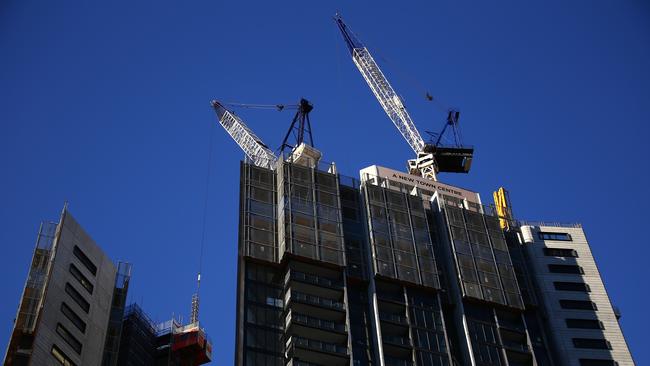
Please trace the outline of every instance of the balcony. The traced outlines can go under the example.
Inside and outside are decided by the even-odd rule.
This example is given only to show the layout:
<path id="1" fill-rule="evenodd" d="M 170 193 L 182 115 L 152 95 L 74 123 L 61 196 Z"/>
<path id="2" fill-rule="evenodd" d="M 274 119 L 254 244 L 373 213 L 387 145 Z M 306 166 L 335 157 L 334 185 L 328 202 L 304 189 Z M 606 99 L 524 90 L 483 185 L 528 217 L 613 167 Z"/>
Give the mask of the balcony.
<path id="1" fill-rule="evenodd" d="M 310 366 L 320 365 L 337 366 L 349 365 L 349 356 L 347 347 L 334 343 L 324 342 L 302 337 L 294 336 L 288 338 L 286 345 L 286 356 L 292 360 L 291 365 Z"/>
<path id="2" fill-rule="evenodd" d="M 291 323 L 303 325 L 310 327 L 319 329 L 324 330 L 344 333 L 346 330 L 345 324 L 335 322 L 301 314 L 289 313 L 287 323 Z"/>
<path id="3" fill-rule="evenodd" d="M 412 346 L 409 338 L 400 336 L 389 335 L 385 335 L 382 337 L 383 343 L 396 346 L 411 348 Z"/>
<path id="4" fill-rule="evenodd" d="M 345 311 L 345 305 L 341 302 L 332 299 L 311 295 L 306 294 L 301 292 L 293 291 L 290 294 L 289 300 L 293 302 L 297 302 L 305 304 L 312 305 L 328 309 L 339 311 Z"/>
<path id="5" fill-rule="evenodd" d="M 523 353 L 530 353 L 530 349 L 528 345 L 528 344 L 512 341 L 511 341 L 504 339 L 503 341 L 503 345 L 505 349 L 509 351 L 513 351 Z"/>
<path id="6" fill-rule="evenodd" d="M 391 357 L 386 357 L 384 358 L 385 364 L 387 366 L 412 366 L 416 365 L 412 361 L 408 360 Z"/>
<path id="7" fill-rule="evenodd" d="M 389 322 L 401 325 L 408 325 L 408 320 L 405 315 L 392 313 L 384 312 L 380 312 L 379 315 L 380 320 Z"/>
<path id="8" fill-rule="evenodd" d="M 292 270 L 287 272 L 285 279 L 285 285 L 289 283 L 290 280 L 293 280 L 301 282 L 334 289 L 343 289 L 342 282 L 320 276 Z"/>

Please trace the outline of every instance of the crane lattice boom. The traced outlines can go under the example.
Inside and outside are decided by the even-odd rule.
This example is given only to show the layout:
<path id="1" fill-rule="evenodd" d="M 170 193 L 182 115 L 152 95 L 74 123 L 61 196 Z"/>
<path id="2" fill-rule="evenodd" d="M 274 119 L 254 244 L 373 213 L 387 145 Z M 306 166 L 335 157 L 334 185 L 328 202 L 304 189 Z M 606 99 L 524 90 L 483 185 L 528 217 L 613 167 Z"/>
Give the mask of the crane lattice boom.
<path id="1" fill-rule="evenodd" d="M 421 152 L 424 147 L 424 141 L 415 126 L 411 118 L 401 100 L 388 81 L 367 49 L 367 48 L 352 48 L 352 57 L 354 62 L 384 110 L 393 123 L 414 151 L 417 153 Z"/>
<path id="2" fill-rule="evenodd" d="M 241 119 L 225 108 L 222 104 L 215 100 L 212 105 L 216 112 L 220 123 L 237 144 L 240 146 L 248 158 L 252 161 L 254 165 L 266 168 L 273 169 L 278 159 L 274 153 L 251 131 Z"/>

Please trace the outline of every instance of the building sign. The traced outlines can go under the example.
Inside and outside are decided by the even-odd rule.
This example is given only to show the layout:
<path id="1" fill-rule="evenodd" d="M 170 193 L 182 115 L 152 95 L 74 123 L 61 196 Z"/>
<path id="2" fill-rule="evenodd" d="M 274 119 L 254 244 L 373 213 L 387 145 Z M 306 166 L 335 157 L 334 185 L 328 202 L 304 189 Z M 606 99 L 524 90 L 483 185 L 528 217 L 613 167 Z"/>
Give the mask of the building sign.
<path id="1" fill-rule="evenodd" d="M 434 181 L 418 176 L 374 165 L 361 170 L 361 180 L 363 181 L 367 179 L 363 176 L 368 173 L 372 176 L 376 176 L 394 181 L 421 188 L 425 190 L 434 191 L 462 199 L 466 199 L 471 202 L 477 203 L 481 203 L 479 194 L 468 190 L 439 182 Z"/>

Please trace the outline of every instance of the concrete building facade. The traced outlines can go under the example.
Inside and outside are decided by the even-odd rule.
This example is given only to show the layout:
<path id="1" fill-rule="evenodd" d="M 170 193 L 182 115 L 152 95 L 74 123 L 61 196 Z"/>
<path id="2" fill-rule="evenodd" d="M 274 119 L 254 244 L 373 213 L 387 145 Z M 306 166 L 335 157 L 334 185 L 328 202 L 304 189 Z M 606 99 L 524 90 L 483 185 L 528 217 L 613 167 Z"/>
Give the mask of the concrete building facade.
<path id="1" fill-rule="evenodd" d="M 555 355 L 559 364 L 573 366 L 615 364 L 607 360 L 614 360 L 619 366 L 635 365 L 618 322 L 619 314 L 612 304 L 604 285 L 584 232 L 580 225 L 542 224 L 521 226 L 521 232 L 531 268 L 543 305 L 549 331 L 553 336 Z"/>
<path id="2" fill-rule="evenodd" d="M 25 286 L 4 361 L 4 365 L 115 365 L 117 360 L 115 352 L 115 331 L 118 339 L 121 326 L 111 328 L 111 314 L 120 320 L 127 292 L 130 275 L 130 265 L 123 263 L 115 265 L 84 230 L 65 207 L 58 223 L 43 223 L 40 228 L 29 274 Z"/>

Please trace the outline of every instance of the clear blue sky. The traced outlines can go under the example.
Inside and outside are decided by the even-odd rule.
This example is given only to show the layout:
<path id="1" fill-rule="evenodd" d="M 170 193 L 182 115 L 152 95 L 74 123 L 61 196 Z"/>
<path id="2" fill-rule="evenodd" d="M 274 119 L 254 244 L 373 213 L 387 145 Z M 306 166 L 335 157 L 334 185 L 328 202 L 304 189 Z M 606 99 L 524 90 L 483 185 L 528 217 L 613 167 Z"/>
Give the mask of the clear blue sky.
<path id="1" fill-rule="evenodd" d="M 367 43 L 404 99 L 421 131 L 440 129 L 445 116 L 422 98 L 425 90 L 460 110 L 465 142 L 475 145 L 476 155 L 471 175 L 442 175 L 440 180 L 477 190 L 489 203 L 492 191 L 502 184 L 509 189 L 517 218 L 583 222 L 613 303 L 621 308 L 623 329 L 638 365 L 650 364 L 648 347 L 648 236 L 641 228 L 648 226 L 650 87 L 650 3 L 640 0 L 582 1 L 535 1 L 321 2 L 165 1 L 67 2 L 8 0 L 0 2 L 0 241 L 3 263 L 0 267 L 0 345 L 4 351 L 29 263 L 39 221 L 57 218 L 64 201 L 70 201 L 70 210 L 111 257 L 134 263 L 130 300 L 140 302 L 155 320 L 164 320 L 174 313 L 188 314 L 198 263 L 210 133 L 214 142 L 205 249 L 201 317 L 214 342 L 214 365 L 233 364 L 239 163 L 243 153 L 217 125 L 209 99 L 256 103 L 293 103 L 303 96 L 315 103 L 312 119 L 316 146 L 347 175 L 357 176 L 359 169 L 374 163 L 402 170 L 412 153 L 385 115 L 350 60 L 331 17 L 339 9 L 355 32 Z M 267 144 L 279 146 L 293 112 L 243 110 L 239 113 Z"/>

